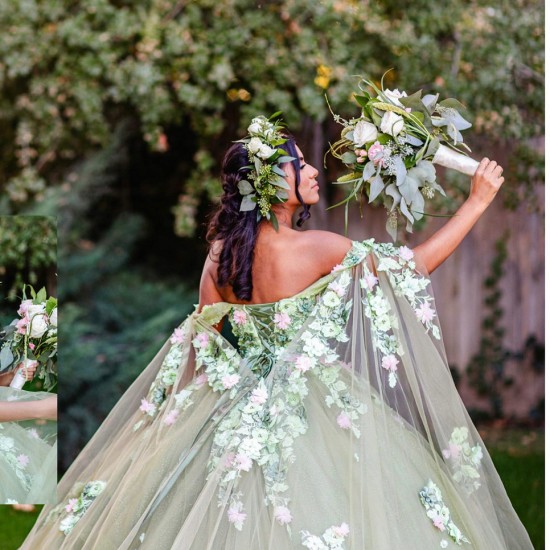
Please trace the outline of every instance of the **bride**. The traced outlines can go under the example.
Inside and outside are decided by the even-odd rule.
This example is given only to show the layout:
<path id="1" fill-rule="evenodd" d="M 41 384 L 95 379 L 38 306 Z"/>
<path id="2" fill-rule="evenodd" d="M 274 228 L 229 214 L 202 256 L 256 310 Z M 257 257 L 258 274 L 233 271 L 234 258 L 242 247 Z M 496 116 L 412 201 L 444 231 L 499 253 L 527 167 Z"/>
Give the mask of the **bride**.
<path id="1" fill-rule="evenodd" d="M 223 195 L 209 226 L 210 251 L 200 282 L 200 303 L 174 333 L 128 390 L 61 480 L 56 505 L 45 506 L 22 548 L 91 549 L 233 549 L 371 549 L 380 550 L 467 547 L 484 550 L 533 548 L 508 498 L 493 463 L 454 386 L 447 363 L 428 275 L 452 253 L 491 202 L 503 182 L 501 166 L 484 158 L 472 180 L 470 197 L 442 229 L 415 249 L 372 240 L 354 241 L 326 231 L 297 231 L 292 228 L 292 215 L 301 208 L 297 223 L 300 227 L 319 198 L 318 170 L 307 163 L 293 138 L 260 116 L 252 121 L 247 137 L 229 147 L 222 165 Z"/>
<path id="2" fill-rule="evenodd" d="M 57 478 L 57 453 L 56 436 L 57 396 L 46 392 L 31 392 L 8 387 L 18 369 L 23 369 L 22 364 L 12 372 L 0 374 L 0 504 L 29 504 L 54 503 Z M 29 366 L 23 371 L 26 381 L 33 378 L 37 366 Z"/>

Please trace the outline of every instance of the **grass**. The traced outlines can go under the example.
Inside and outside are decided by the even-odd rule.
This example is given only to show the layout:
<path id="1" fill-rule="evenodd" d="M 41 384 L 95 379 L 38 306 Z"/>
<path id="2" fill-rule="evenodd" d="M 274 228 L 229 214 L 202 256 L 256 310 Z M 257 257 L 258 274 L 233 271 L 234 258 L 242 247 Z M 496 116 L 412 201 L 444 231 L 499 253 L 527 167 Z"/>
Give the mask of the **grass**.
<path id="1" fill-rule="evenodd" d="M 535 550 L 543 550 L 544 546 L 544 438 L 543 431 L 507 430 L 499 430 L 492 427 L 486 430 L 479 429 L 515 509 L 530 535 Z M 10 505 L 0 506 L 0 550 L 16 550 L 32 527 L 42 506 L 37 506 L 35 512 L 29 513 L 15 511 Z"/>

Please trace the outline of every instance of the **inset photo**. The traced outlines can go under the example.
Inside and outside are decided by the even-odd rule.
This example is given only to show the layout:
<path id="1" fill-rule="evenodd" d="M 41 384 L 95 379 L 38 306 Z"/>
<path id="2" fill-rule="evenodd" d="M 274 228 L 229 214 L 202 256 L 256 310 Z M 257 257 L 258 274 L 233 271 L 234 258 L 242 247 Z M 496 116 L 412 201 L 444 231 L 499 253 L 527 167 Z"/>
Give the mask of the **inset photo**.
<path id="1" fill-rule="evenodd" d="M 57 239 L 55 218 L 43 216 L 0 216 L 0 504 L 11 505 L 24 511 L 32 511 L 35 504 L 53 503 L 56 499 L 57 469 L 57 328 L 58 324 L 57 293 Z M 3 506 L 0 513 L 6 513 Z"/>

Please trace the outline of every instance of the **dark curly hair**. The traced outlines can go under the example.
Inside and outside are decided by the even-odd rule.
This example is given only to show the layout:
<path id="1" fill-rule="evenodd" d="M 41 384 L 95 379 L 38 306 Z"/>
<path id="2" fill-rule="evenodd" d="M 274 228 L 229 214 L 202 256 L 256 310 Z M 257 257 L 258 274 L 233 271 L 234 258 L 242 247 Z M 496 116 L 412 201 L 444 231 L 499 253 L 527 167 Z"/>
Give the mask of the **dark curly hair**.
<path id="1" fill-rule="evenodd" d="M 210 251 L 216 241 L 223 240 L 223 245 L 218 257 L 217 284 L 220 288 L 230 284 L 236 297 L 246 302 L 251 299 L 253 286 L 252 277 L 252 268 L 256 243 L 260 221 L 257 221 L 257 209 L 240 212 L 242 196 L 238 189 L 239 181 L 246 179 L 250 171 L 240 169 L 249 164 L 248 154 L 242 143 L 234 143 L 228 149 L 223 160 L 221 174 L 223 192 L 220 202 L 209 223 L 206 236 Z M 305 204 L 299 192 L 300 176 L 300 163 L 296 149 L 296 142 L 293 136 L 286 134 L 287 141 L 280 147 L 296 160 L 290 161 L 295 171 L 296 196 L 303 207 L 296 225 L 301 226 L 311 215 L 309 211 L 310 206 Z"/>

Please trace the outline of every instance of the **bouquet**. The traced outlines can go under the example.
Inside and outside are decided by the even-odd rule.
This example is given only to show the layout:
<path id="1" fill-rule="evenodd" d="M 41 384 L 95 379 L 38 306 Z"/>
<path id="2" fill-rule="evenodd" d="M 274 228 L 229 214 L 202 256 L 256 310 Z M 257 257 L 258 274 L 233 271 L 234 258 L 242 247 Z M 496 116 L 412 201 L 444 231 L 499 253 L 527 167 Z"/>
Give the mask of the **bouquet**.
<path id="1" fill-rule="evenodd" d="M 346 232 L 349 201 L 353 198 L 361 200 L 361 190 L 366 189 L 369 204 L 382 194 L 385 206 L 389 214 L 386 229 L 393 239 L 397 239 L 397 220 L 399 211 L 407 220 L 406 230 L 412 232 L 413 223 L 424 216 L 425 198 L 432 199 L 436 191 L 445 196 L 445 191 L 436 181 L 435 163 L 472 175 L 479 163 L 467 156 L 466 151 L 471 151 L 463 141 L 461 131 L 472 126 L 463 116 L 464 106 L 455 99 L 445 99 L 439 102 L 439 95 L 422 94 L 422 89 L 409 96 L 405 91 L 383 89 L 383 77 L 380 90 L 373 82 L 363 80 L 375 93 L 370 93 L 359 86 L 362 93 L 354 96 L 361 109 L 361 115 L 357 118 L 346 120 L 333 113 L 335 121 L 344 126 L 340 140 L 330 146 L 331 153 L 349 168 L 350 172 L 338 179 L 336 184 L 348 184 L 352 186 L 348 196 L 334 207 L 345 203 Z"/>
<path id="2" fill-rule="evenodd" d="M 0 360 L 0 372 L 6 372 L 14 370 L 22 362 L 24 367 L 17 372 L 10 386 L 12 387 L 21 388 L 25 382 L 25 377 L 21 371 L 30 366 L 34 361 L 37 367 L 35 375 L 44 380 L 44 390 L 49 391 L 57 384 L 57 300 L 53 297 L 47 297 L 46 289 L 42 288 L 37 294 L 32 286 L 26 284 L 23 289 L 23 298 L 18 311 L 19 318 L 14 319 L 3 331 L 1 335 Z M 26 292 L 27 285 L 29 287 L 31 297 L 27 299 Z"/>

